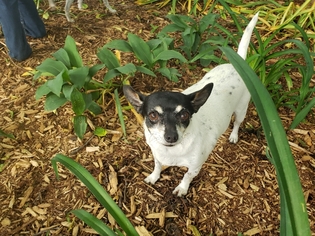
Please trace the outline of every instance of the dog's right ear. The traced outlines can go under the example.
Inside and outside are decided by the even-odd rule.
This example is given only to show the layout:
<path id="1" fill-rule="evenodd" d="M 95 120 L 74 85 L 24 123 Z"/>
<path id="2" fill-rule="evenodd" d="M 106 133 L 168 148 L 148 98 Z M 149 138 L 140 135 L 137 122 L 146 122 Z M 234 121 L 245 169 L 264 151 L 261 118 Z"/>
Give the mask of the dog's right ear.
<path id="1" fill-rule="evenodd" d="M 146 96 L 140 93 L 135 91 L 132 87 L 128 85 L 124 85 L 123 87 L 123 91 L 126 98 L 132 105 L 138 113 L 142 114 L 142 110 L 143 102 Z"/>

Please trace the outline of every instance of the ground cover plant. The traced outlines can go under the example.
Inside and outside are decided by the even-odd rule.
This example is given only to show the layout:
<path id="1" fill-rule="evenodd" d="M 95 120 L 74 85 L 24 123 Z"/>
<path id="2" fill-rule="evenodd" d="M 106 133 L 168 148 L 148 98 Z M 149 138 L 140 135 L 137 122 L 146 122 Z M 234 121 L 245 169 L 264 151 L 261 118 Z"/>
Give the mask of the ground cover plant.
<path id="1" fill-rule="evenodd" d="M 60 3 L 60 9 L 50 14 L 49 20 L 45 22 L 48 28 L 49 36 L 43 39 L 30 39 L 34 52 L 33 57 L 22 63 L 14 63 L 8 58 L 4 48 L 0 48 L 0 60 L 2 77 L 0 89 L 0 128 L 6 133 L 13 133 L 16 139 L 0 137 L 0 162 L 2 166 L 0 178 L 0 210 L 1 234 L 8 235 L 25 234 L 92 235 L 93 231 L 77 217 L 70 213 L 73 209 L 81 209 L 90 213 L 112 228 L 119 228 L 110 218 L 106 210 L 81 183 L 62 165 L 57 166 L 60 178 L 57 182 L 50 159 L 58 153 L 63 153 L 86 168 L 108 192 L 134 226 L 141 226 L 154 235 L 190 235 L 198 231 L 202 235 L 232 235 L 279 234 L 279 191 L 276 179 L 274 166 L 266 159 L 266 143 L 263 135 L 259 137 L 260 126 L 255 108 L 251 105 L 245 122 L 241 131 L 241 142 L 236 145 L 227 144 L 227 134 L 223 136 L 199 175 L 192 183 L 189 194 L 183 199 L 172 196 L 171 192 L 185 170 L 170 168 L 163 171 L 161 180 L 153 187 L 145 184 L 143 180 L 154 164 L 150 152 L 143 139 L 141 128 L 131 112 L 124 110 L 128 105 L 121 95 L 119 85 L 125 76 L 140 91 L 149 92 L 161 89 L 184 89 L 202 77 L 204 73 L 199 63 L 191 67 L 180 64 L 175 60 L 174 66 L 182 76 L 176 84 L 166 78 L 160 76 L 156 78 L 137 72 L 134 76 L 122 75 L 110 80 L 109 86 L 115 85 L 103 95 L 104 102 L 98 103 L 103 109 L 101 114 L 97 115 L 88 112 L 84 112 L 88 122 L 88 129 L 81 141 L 73 135 L 73 113 L 72 104 L 68 103 L 54 112 L 44 112 L 44 98 L 35 102 L 34 95 L 39 83 L 32 83 L 29 73 L 55 52 L 64 47 L 67 34 L 73 36 L 84 65 L 90 68 L 100 62 L 96 51 L 114 39 L 123 39 L 128 43 L 128 33 L 135 34 L 147 42 L 170 21 L 163 18 L 170 9 L 154 11 L 154 18 L 150 7 L 137 7 L 130 2 L 114 4 L 116 9 L 124 12 L 123 15 L 107 17 L 98 6 L 99 2 L 86 0 L 88 6 L 94 4 L 93 10 L 78 11 L 73 14 L 78 16 L 76 24 L 68 24 L 63 17 L 57 17 L 62 12 L 63 2 Z M 312 231 L 314 233 L 314 155 L 314 121 L 310 112 L 296 129 L 286 131 L 289 142 L 300 176 Z M 295 115 L 290 108 L 280 106 L 279 113 L 284 126 L 288 129 Z M 125 121 L 127 138 L 121 139 L 122 130 L 118 115 L 117 99 L 121 104 L 123 117 Z M 138 61 L 122 52 L 119 58 L 120 67 L 131 62 L 137 65 Z M 105 135 L 94 135 L 92 122 L 95 126 L 102 127 L 109 132 Z M 224 25 L 231 32 L 235 32 L 235 39 L 240 36 L 231 25 L 235 25 L 226 13 L 228 24 Z M 95 76 L 96 82 L 104 82 L 103 68 Z M 117 173 L 117 189 L 112 186 L 112 176 Z M 297 77 L 292 77 L 293 87 L 299 89 Z M 152 25 L 159 26 L 152 35 Z M 311 78 L 310 87 L 315 86 Z M 3 46 L 3 40 L 0 35 L 0 42 Z M 258 31 L 264 32 L 258 26 Z M 113 95 L 115 89 L 117 96 Z"/>

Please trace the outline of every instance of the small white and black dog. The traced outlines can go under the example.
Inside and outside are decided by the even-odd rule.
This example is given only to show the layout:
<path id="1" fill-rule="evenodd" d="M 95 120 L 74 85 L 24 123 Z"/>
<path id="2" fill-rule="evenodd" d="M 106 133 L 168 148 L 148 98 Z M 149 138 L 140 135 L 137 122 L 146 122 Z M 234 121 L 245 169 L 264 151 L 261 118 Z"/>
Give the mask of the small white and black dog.
<path id="1" fill-rule="evenodd" d="M 169 166 L 183 166 L 188 168 L 187 172 L 180 183 L 172 193 L 181 196 L 186 195 L 190 184 L 192 180 L 199 172 L 202 166 L 215 146 L 220 136 L 225 132 L 229 125 L 233 113 L 235 117 L 233 130 L 229 138 L 229 142 L 236 143 L 238 140 L 238 131 L 241 123 L 245 117 L 250 99 L 250 94 L 242 79 L 231 64 L 224 64 L 216 67 L 209 72 L 198 82 L 181 93 L 177 92 L 163 91 L 153 93 L 147 96 L 135 91 L 131 86 L 125 85 L 123 89 L 125 97 L 144 118 L 144 128 L 146 140 L 152 151 L 155 163 L 154 171 L 144 181 L 153 184 L 160 178 L 160 174 L 162 169 L 162 165 Z M 241 39 L 238 50 L 238 54 L 245 60 L 252 32 L 258 19 L 258 12 L 246 28 Z"/>
<path id="2" fill-rule="evenodd" d="M 68 22 L 74 22 L 74 21 L 70 16 L 70 7 L 74 0 L 66 0 L 65 8 L 65 15 L 67 19 Z M 116 9 L 115 11 L 109 4 L 108 0 L 103 0 L 104 4 L 108 10 L 112 13 L 116 13 Z M 55 4 L 54 0 L 48 0 L 49 2 L 49 6 L 52 10 L 53 9 L 55 8 Z M 82 7 L 83 0 L 78 0 L 78 7 L 81 11 Z"/>

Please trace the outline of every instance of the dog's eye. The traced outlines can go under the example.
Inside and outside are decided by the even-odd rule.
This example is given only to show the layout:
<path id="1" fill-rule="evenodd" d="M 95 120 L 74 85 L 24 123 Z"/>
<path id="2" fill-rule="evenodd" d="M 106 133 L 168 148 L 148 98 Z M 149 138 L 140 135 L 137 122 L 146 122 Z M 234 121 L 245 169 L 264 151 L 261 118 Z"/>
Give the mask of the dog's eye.
<path id="1" fill-rule="evenodd" d="M 149 113 L 148 117 L 150 121 L 155 123 L 156 122 L 159 120 L 159 114 L 155 111 L 153 111 Z"/>
<path id="2" fill-rule="evenodd" d="M 182 111 L 180 114 L 180 120 L 183 121 L 187 121 L 190 117 L 190 115 L 188 111 Z"/>

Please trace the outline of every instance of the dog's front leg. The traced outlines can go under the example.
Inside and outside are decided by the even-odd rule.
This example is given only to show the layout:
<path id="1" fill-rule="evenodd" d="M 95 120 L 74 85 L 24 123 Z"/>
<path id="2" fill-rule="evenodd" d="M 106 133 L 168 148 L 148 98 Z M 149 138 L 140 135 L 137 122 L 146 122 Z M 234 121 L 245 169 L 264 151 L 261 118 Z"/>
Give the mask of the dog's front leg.
<path id="1" fill-rule="evenodd" d="M 161 162 L 160 162 L 155 158 L 154 157 L 155 164 L 153 172 L 146 178 L 145 179 L 144 181 L 147 183 L 155 184 L 156 181 L 160 178 L 160 174 L 162 170 L 162 166 Z"/>
<path id="2" fill-rule="evenodd" d="M 179 185 L 177 186 L 173 192 L 173 194 L 177 194 L 177 196 L 182 197 L 180 196 L 186 195 L 190 184 L 194 177 L 197 176 L 201 168 L 200 166 L 198 169 L 194 168 L 189 168 L 187 172 L 185 174 Z"/>

